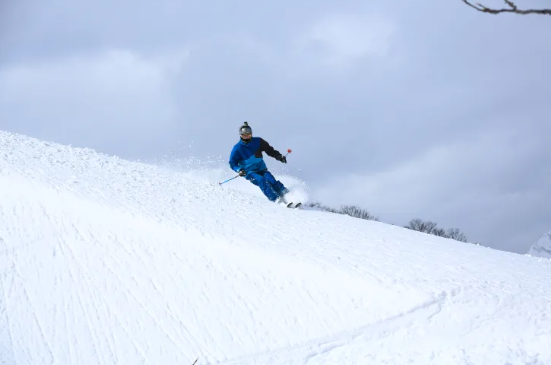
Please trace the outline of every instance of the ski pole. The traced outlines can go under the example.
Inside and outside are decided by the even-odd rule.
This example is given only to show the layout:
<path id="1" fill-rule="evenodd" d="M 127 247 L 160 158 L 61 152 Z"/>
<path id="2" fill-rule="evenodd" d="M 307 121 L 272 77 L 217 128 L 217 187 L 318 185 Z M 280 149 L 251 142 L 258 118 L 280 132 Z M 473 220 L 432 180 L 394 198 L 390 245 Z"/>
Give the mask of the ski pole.
<path id="1" fill-rule="evenodd" d="M 287 153 L 285 156 L 285 158 L 288 154 L 292 152 L 292 151 L 293 150 L 289 149 L 288 148 Z"/>
<path id="2" fill-rule="evenodd" d="M 237 175 L 236 176 L 226 180 L 222 182 L 219 182 L 219 185 L 221 185 L 240 176 L 239 174 Z"/>

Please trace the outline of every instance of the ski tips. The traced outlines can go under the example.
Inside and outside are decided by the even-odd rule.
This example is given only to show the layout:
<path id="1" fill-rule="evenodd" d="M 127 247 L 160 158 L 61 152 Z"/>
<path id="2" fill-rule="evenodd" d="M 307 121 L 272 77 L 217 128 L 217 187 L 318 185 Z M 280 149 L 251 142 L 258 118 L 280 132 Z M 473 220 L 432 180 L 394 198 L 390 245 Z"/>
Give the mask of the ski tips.
<path id="1" fill-rule="evenodd" d="M 302 204 L 301 202 L 294 204 L 296 203 L 290 202 L 285 204 L 284 204 L 287 208 L 291 208 L 294 209 L 299 208 Z"/>

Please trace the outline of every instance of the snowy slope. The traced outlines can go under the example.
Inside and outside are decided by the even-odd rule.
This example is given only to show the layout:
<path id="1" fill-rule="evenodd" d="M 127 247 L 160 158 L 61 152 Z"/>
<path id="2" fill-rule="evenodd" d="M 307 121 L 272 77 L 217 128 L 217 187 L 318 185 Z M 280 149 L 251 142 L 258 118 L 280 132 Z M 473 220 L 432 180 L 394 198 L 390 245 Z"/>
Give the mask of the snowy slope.
<path id="1" fill-rule="evenodd" d="M 527 254 L 533 256 L 537 257 L 541 257 L 551 259 L 551 230 L 541 236 L 530 248 Z"/>
<path id="2" fill-rule="evenodd" d="M 87 149 L 76 149 L 0 131 L 0 364 L 193 364 L 265 364 L 551 364 L 551 261 L 508 253 L 411 231 L 395 226 L 312 210 L 290 210 L 270 203 L 251 185 L 209 183 L 193 175 L 109 157 Z"/>

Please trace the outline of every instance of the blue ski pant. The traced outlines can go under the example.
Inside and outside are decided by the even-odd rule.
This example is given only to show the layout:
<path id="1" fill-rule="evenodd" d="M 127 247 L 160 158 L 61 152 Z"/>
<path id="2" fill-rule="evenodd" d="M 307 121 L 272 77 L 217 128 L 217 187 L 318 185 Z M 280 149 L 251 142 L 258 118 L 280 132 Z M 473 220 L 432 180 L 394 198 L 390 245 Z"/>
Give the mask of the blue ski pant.
<path id="1" fill-rule="evenodd" d="M 247 174 L 246 179 L 255 185 L 259 187 L 266 197 L 271 201 L 275 201 L 278 197 L 284 195 L 290 191 L 268 171 L 265 171 L 255 172 L 251 172 Z"/>

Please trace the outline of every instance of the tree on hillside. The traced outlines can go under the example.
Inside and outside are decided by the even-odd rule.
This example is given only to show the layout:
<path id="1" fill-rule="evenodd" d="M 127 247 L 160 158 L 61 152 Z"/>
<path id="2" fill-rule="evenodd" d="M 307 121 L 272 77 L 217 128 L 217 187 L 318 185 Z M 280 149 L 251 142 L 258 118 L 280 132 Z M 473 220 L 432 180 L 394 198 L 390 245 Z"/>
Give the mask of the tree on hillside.
<path id="1" fill-rule="evenodd" d="M 471 3 L 467 0 L 461 0 L 466 4 L 471 7 L 481 12 L 492 14 L 511 13 L 519 14 L 524 15 L 530 14 L 551 15 L 551 9 L 519 9 L 512 1 L 508 0 L 504 0 L 508 7 L 507 8 L 495 9 L 489 8 L 485 6 L 478 3 L 476 5 Z"/>
<path id="2" fill-rule="evenodd" d="M 467 242 L 467 238 L 459 229 L 455 228 L 450 229 L 446 230 L 442 228 L 437 227 L 437 223 L 430 221 L 424 221 L 418 218 L 411 220 L 405 228 L 441 237 L 448 238 L 463 242 Z"/>
<path id="3" fill-rule="evenodd" d="M 432 234 L 435 229 L 437 225 L 435 222 L 429 221 L 424 221 L 420 219 L 416 218 L 417 219 L 412 219 L 409 223 L 405 228 L 411 229 L 417 231 Z"/>
<path id="4" fill-rule="evenodd" d="M 448 229 L 448 231 L 446 233 L 448 238 L 463 242 L 467 242 L 467 238 L 466 237 L 460 230 L 456 228 L 451 228 L 453 229 Z"/>
<path id="5" fill-rule="evenodd" d="M 368 211 L 357 206 L 346 205 L 341 207 L 340 212 L 342 214 L 367 220 L 372 220 L 379 221 L 379 218 L 369 213 Z"/>
<path id="6" fill-rule="evenodd" d="M 354 205 L 344 205 L 339 209 L 335 209 L 324 205 L 318 202 L 310 202 L 306 204 L 306 206 L 313 207 L 325 211 L 333 213 L 346 215 L 362 219 L 369 220 L 379 221 L 379 218 L 371 214 L 366 210 Z"/>

